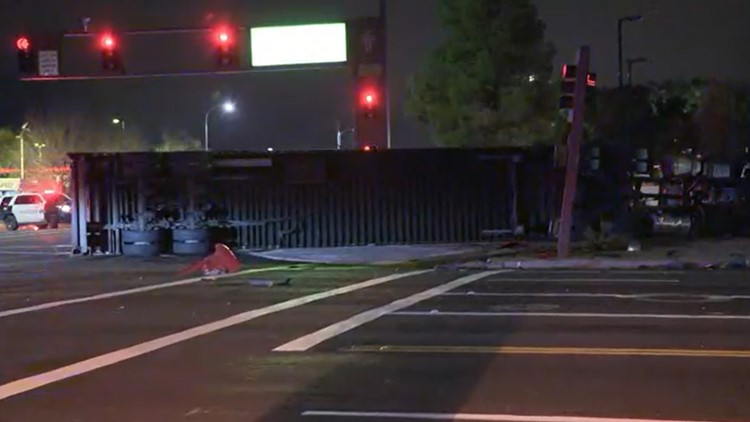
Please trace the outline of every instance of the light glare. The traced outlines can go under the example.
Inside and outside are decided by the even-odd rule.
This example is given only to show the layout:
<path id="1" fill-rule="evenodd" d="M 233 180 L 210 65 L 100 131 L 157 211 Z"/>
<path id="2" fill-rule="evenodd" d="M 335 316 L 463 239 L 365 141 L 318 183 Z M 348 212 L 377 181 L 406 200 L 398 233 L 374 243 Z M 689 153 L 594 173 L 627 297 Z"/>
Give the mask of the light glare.
<path id="1" fill-rule="evenodd" d="M 224 103 L 223 103 L 222 107 L 224 112 L 227 113 L 233 113 L 236 109 L 236 107 L 234 103 L 228 101 Z"/>

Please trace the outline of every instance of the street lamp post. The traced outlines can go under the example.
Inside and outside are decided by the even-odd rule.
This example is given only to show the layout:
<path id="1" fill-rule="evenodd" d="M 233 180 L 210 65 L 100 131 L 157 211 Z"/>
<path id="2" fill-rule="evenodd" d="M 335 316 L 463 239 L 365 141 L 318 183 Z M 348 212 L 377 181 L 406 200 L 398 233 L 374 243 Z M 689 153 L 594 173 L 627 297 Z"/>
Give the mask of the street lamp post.
<path id="1" fill-rule="evenodd" d="M 637 57 L 633 58 L 628 58 L 627 60 L 628 76 L 628 86 L 632 86 L 633 84 L 633 69 L 634 65 L 648 62 L 648 59 L 644 57 Z"/>
<path id="2" fill-rule="evenodd" d="M 225 101 L 224 103 L 215 105 L 208 110 L 205 114 L 204 123 L 204 147 L 206 152 L 210 151 L 209 150 L 209 122 L 211 113 L 217 109 L 221 108 L 224 113 L 229 114 L 233 113 L 236 109 L 236 105 L 230 101 Z"/>
<path id="3" fill-rule="evenodd" d="M 20 175 L 21 179 L 25 179 L 25 144 L 24 135 L 29 129 L 29 123 L 25 122 L 22 127 L 20 132 L 18 136 L 19 141 L 20 155 Z"/>
<path id="4" fill-rule="evenodd" d="M 342 129 L 339 121 L 336 121 L 337 125 L 336 129 L 337 131 L 337 135 L 336 142 L 337 150 L 341 150 L 341 149 L 343 145 L 343 138 L 347 133 L 352 132 L 350 133 L 355 133 L 355 129 L 354 128 Z"/>
<path id="5" fill-rule="evenodd" d="M 632 15 L 619 18 L 618 21 L 618 75 L 619 87 L 622 88 L 624 83 L 623 70 L 623 24 L 627 22 L 639 22 L 643 20 L 643 15 Z"/>
<path id="6" fill-rule="evenodd" d="M 123 132 L 125 131 L 125 120 L 123 119 L 117 118 L 113 118 L 111 122 L 115 125 L 120 125 Z"/>

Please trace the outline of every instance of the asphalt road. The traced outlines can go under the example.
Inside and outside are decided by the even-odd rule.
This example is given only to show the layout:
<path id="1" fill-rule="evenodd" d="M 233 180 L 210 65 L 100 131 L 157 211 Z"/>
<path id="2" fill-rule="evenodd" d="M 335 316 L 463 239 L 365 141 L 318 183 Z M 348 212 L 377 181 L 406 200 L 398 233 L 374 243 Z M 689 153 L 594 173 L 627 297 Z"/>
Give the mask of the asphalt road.
<path id="1" fill-rule="evenodd" d="M 70 230 L 66 228 L 54 230 L 35 230 L 27 229 L 10 232 L 3 228 L 0 232 L 0 271 L 7 269 L 28 269 L 38 268 L 41 263 L 64 261 L 63 256 L 69 253 L 71 249 L 71 237 Z"/>
<path id="2" fill-rule="evenodd" d="M 0 270 L 0 421 L 368 421 L 457 420 L 570 422 L 590 417 L 586 422 L 610 422 L 622 419 L 701 421 L 750 421 L 750 277 L 743 272 L 511 272 L 487 273 L 439 271 L 403 274 L 415 270 L 386 268 L 283 268 L 214 281 L 195 280 L 181 285 L 100 298 L 90 296 L 175 281 L 177 263 L 115 259 L 101 261 L 67 258 L 59 271 L 2 281 L 18 271 L 10 264 Z M 248 282 L 260 278 L 278 282 L 291 279 L 290 286 L 254 287 Z M 33 306 L 63 300 L 53 307 L 35 310 Z M 78 303 L 64 302 L 81 297 L 92 298 Z M 8 315 L 14 308 L 28 311 Z M 25 259 L 17 265 L 30 268 Z"/>

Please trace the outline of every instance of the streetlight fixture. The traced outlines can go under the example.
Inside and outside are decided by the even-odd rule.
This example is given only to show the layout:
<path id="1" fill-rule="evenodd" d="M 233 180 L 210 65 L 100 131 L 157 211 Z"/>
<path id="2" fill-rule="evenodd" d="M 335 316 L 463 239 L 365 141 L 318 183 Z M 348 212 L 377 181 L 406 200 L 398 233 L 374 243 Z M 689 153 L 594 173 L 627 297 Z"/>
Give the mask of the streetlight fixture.
<path id="1" fill-rule="evenodd" d="M 343 145 L 343 137 L 348 133 L 352 133 L 353 135 L 356 131 L 354 128 L 342 129 L 340 121 L 336 121 L 336 129 L 337 133 L 336 140 L 336 146 L 337 150 L 341 150 Z"/>
<path id="2" fill-rule="evenodd" d="M 43 158 L 43 150 L 46 146 L 46 144 L 44 143 L 39 143 L 35 142 L 33 145 L 37 152 L 39 162 L 41 162 Z"/>
<path id="3" fill-rule="evenodd" d="M 622 88 L 624 83 L 623 72 L 623 24 L 631 22 L 640 22 L 644 19 L 642 15 L 630 15 L 618 19 L 618 75 L 619 87 Z"/>
<path id="4" fill-rule="evenodd" d="M 222 109 L 223 113 L 228 114 L 234 113 L 236 110 L 236 104 L 233 102 L 228 100 L 220 104 L 215 105 L 208 110 L 205 114 L 204 123 L 204 147 L 206 152 L 209 151 L 209 121 L 211 113 L 220 108 Z"/>
<path id="5" fill-rule="evenodd" d="M 633 84 L 633 69 L 634 65 L 648 62 L 648 59 L 644 57 L 637 57 L 633 58 L 628 58 L 627 60 L 628 78 L 628 86 L 632 86 Z"/>
<path id="6" fill-rule="evenodd" d="M 112 124 L 116 125 L 120 125 L 123 132 L 125 131 L 125 120 L 118 118 L 113 118 L 112 120 Z"/>
<path id="7" fill-rule="evenodd" d="M 222 104 L 222 108 L 225 113 L 233 113 L 236 109 L 236 105 L 232 102 L 226 101 L 228 102 L 226 102 Z"/>

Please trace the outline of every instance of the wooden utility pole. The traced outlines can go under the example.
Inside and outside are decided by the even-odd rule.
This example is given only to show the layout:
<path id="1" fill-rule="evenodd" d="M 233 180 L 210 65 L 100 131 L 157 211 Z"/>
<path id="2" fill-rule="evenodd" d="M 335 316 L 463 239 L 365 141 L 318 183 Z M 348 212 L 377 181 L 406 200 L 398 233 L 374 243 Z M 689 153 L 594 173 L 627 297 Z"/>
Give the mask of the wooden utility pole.
<path id="1" fill-rule="evenodd" d="M 590 63 L 590 49 L 587 45 L 578 50 L 576 69 L 576 81 L 573 104 L 571 132 L 568 137 L 567 146 L 567 159 L 564 190 L 562 202 L 561 215 L 558 239 L 558 258 L 567 258 L 570 254 L 571 232 L 573 220 L 574 203 L 576 199 L 581 147 L 582 142 L 585 110 L 585 99 Z"/>

